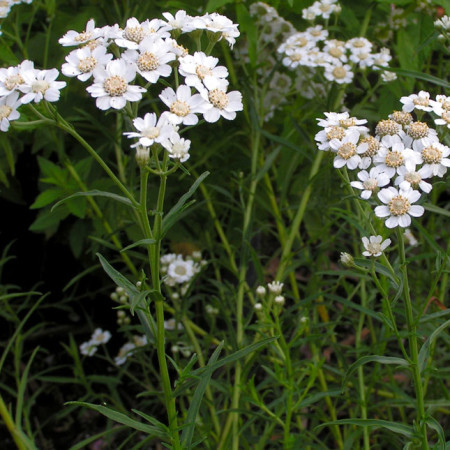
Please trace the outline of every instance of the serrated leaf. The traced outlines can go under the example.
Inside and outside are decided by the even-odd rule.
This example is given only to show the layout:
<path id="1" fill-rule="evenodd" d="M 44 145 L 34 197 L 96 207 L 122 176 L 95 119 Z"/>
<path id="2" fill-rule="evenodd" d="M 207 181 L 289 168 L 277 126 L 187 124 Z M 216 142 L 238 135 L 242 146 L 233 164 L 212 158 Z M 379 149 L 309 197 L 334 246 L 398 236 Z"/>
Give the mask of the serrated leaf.
<path id="1" fill-rule="evenodd" d="M 405 359 L 396 357 L 389 357 L 377 355 L 370 355 L 368 356 L 364 356 L 360 358 L 351 365 L 348 370 L 345 376 L 342 385 L 342 389 L 345 386 L 351 374 L 359 367 L 370 362 L 377 362 L 381 364 L 392 364 L 407 367 L 410 365 Z"/>
<path id="2" fill-rule="evenodd" d="M 433 332 L 424 343 L 421 348 L 419 352 L 418 359 L 418 363 L 421 375 L 426 368 L 429 355 L 430 348 L 439 335 L 444 329 L 450 325 L 450 320 L 448 320 L 442 324 L 435 330 Z"/>
<path id="3" fill-rule="evenodd" d="M 124 414 L 110 408 L 101 405 L 97 405 L 84 402 L 71 401 L 73 402 L 66 402 L 65 405 L 72 405 L 83 406 L 96 411 L 114 421 L 120 423 L 129 427 L 156 437 L 165 441 L 169 441 L 169 437 L 165 431 L 157 427 L 141 423 L 130 417 Z"/>
<path id="4" fill-rule="evenodd" d="M 414 429 L 410 426 L 394 422 L 384 420 L 372 419 L 342 419 L 334 421 L 327 422 L 316 427 L 315 429 L 321 428 L 325 426 L 336 425 L 351 425 L 367 427 L 380 427 L 385 428 L 389 430 L 410 438 L 414 438 Z"/>
<path id="5" fill-rule="evenodd" d="M 58 202 L 52 207 L 52 211 L 59 206 L 69 200 L 77 197 L 96 196 L 106 197 L 122 203 L 128 206 L 134 207 L 131 201 L 127 198 L 113 193 L 103 191 L 95 190 L 91 190 L 93 191 L 80 192 L 73 194 Z"/>

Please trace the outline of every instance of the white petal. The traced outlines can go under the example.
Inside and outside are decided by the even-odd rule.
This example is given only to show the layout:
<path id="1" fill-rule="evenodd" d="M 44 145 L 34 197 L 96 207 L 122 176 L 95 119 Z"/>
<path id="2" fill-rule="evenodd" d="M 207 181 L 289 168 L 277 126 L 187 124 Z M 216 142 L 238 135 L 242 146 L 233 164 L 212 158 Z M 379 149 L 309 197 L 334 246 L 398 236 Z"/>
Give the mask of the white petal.
<path id="1" fill-rule="evenodd" d="M 419 205 L 412 205 L 407 213 L 414 217 L 419 217 L 423 215 L 424 213 L 424 207 Z"/>

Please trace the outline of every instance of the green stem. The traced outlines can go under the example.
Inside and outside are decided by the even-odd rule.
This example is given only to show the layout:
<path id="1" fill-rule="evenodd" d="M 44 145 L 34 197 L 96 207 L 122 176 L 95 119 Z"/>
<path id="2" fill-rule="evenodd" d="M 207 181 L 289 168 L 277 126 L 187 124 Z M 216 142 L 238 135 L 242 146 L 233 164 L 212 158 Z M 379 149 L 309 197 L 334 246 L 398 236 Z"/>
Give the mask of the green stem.
<path id="1" fill-rule="evenodd" d="M 411 355 L 411 369 L 412 371 L 416 396 L 418 419 L 418 424 L 421 435 L 422 443 L 422 448 L 425 450 L 429 449 L 425 419 L 426 415 L 425 416 L 424 394 L 418 359 L 417 327 L 413 315 L 413 311 L 410 293 L 407 269 L 403 231 L 399 226 L 397 232 L 400 261 L 400 269 L 403 282 L 404 305 L 407 324 L 409 348 Z"/>
<path id="2" fill-rule="evenodd" d="M 19 450 L 28 450 L 29 447 L 27 446 L 22 437 L 22 433 L 20 429 L 18 429 L 12 418 L 6 405 L 3 400 L 2 396 L 0 394 L 0 415 L 2 418 L 6 427 L 10 433 L 13 438 L 16 445 Z"/>

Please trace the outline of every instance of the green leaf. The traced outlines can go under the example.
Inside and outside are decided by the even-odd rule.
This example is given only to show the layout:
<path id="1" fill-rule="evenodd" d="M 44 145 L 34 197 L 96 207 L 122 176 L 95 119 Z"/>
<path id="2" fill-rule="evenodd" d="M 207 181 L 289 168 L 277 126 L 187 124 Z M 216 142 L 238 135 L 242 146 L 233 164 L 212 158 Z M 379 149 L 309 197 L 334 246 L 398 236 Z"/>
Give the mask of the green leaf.
<path id="1" fill-rule="evenodd" d="M 85 439 L 73 446 L 71 446 L 69 450 L 82 450 L 87 448 L 88 444 L 89 444 L 107 436 L 111 434 L 117 433 L 125 430 L 127 428 L 124 426 L 121 426 L 117 427 L 113 427 L 107 430 L 103 430 L 99 433 L 89 437 Z"/>
<path id="2" fill-rule="evenodd" d="M 394 72 L 398 75 L 408 77 L 425 81 L 429 83 L 444 87 L 445 89 L 450 89 L 450 84 L 444 80 L 434 76 L 421 72 L 413 70 L 397 68 L 383 67 L 383 70 L 386 70 Z"/>
<path id="3" fill-rule="evenodd" d="M 140 306 L 140 304 L 147 296 L 151 291 L 150 290 L 140 291 L 137 295 L 132 296 L 130 299 L 130 310 L 132 315 L 134 315 L 134 311 L 136 307 Z"/>
<path id="4" fill-rule="evenodd" d="M 181 438 L 182 447 L 190 448 L 195 428 L 196 420 L 203 396 L 208 385 L 213 372 L 212 366 L 217 360 L 224 345 L 222 341 L 212 354 L 204 371 L 200 378 L 200 381 L 195 391 L 191 401 L 185 422 L 188 424 L 183 431 Z"/>
<path id="5" fill-rule="evenodd" d="M 42 174 L 46 177 L 41 180 L 50 184 L 55 184 L 62 187 L 65 187 L 66 183 L 67 176 L 67 172 L 63 169 L 52 162 L 42 157 L 38 157 L 38 161 Z"/>
<path id="6" fill-rule="evenodd" d="M 447 210 L 439 207 L 432 204 L 426 203 L 427 204 L 423 204 L 423 206 L 425 209 L 426 210 L 435 213 L 448 217 L 450 217 L 450 211 Z"/>
<path id="7" fill-rule="evenodd" d="M 40 193 L 34 202 L 30 207 L 30 209 L 36 209 L 44 207 L 58 199 L 63 195 L 63 191 L 61 188 L 55 187 L 57 188 L 51 188 L 44 191 Z"/>
<path id="8" fill-rule="evenodd" d="M 433 417 L 432 416 L 428 416 L 425 421 L 427 425 L 431 428 L 435 430 L 438 436 L 439 443 L 442 449 L 446 448 L 445 447 L 445 434 L 443 429 L 439 422 Z"/>
<path id="9" fill-rule="evenodd" d="M 262 340 L 243 348 L 213 364 L 210 367 L 212 371 L 213 371 L 227 364 L 235 361 L 244 357 L 249 354 L 254 352 L 264 346 L 278 339 L 278 335 L 274 337 L 266 338 Z M 191 376 L 199 376 L 207 369 L 204 367 L 191 372 Z"/>
<path id="10" fill-rule="evenodd" d="M 246 6 L 241 2 L 236 5 L 237 22 L 239 23 L 241 33 L 247 36 L 248 49 L 248 53 L 249 57 L 252 67 L 255 67 L 257 63 L 257 52 L 258 32 L 256 27 L 254 18 L 250 14 Z"/>
<path id="11" fill-rule="evenodd" d="M 206 6 L 206 11 L 209 12 L 214 12 L 219 8 L 225 5 L 230 3 L 234 3 L 234 0 L 209 0 Z"/>
<path id="12" fill-rule="evenodd" d="M 315 429 L 321 428 L 325 426 L 336 425 L 351 425 L 367 427 L 380 427 L 385 428 L 396 433 L 401 434 L 409 438 L 414 438 L 414 429 L 410 426 L 394 422 L 384 420 L 372 419 L 342 419 L 334 421 L 327 422 L 316 427 Z"/>
<path id="13" fill-rule="evenodd" d="M 390 357 L 375 355 L 371 355 L 367 356 L 364 356 L 360 358 L 351 365 L 348 370 L 343 381 L 342 386 L 343 390 L 351 374 L 359 367 L 370 362 L 377 362 L 383 364 L 392 364 L 407 367 L 409 367 L 409 363 L 405 359 L 396 357 Z"/>
<path id="14" fill-rule="evenodd" d="M 201 183 L 211 172 L 205 171 L 198 178 L 191 187 L 178 201 L 165 216 L 162 222 L 162 228 L 161 237 L 165 235 L 170 228 L 175 224 L 179 215 L 182 211 L 185 204 L 193 195 Z"/>
<path id="15" fill-rule="evenodd" d="M 73 194 L 58 202 L 52 207 L 52 211 L 59 206 L 69 200 L 77 197 L 94 196 L 98 196 L 110 198 L 116 201 L 120 202 L 129 206 L 134 207 L 132 203 L 128 198 L 115 194 L 108 192 L 96 190 L 91 190 L 93 191 L 80 192 Z"/>
<path id="16" fill-rule="evenodd" d="M 65 219 L 70 213 L 66 210 L 61 210 L 53 212 L 46 210 L 42 210 L 37 217 L 34 222 L 30 225 L 29 230 L 34 231 L 44 231 L 48 230 L 55 231 L 59 224 L 61 220 Z"/>
<path id="17" fill-rule="evenodd" d="M 429 355 L 430 348 L 439 335 L 444 329 L 450 325 L 450 320 L 448 320 L 442 324 L 435 330 L 433 332 L 428 338 L 422 346 L 419 352 L 418 359 L 418 363 L 421 375 L 426 368 Z"/>
<path id="18" fill-rule="evenodd" d="M 120 250 L 120 252 L 123 252 L 133 248 L 141 245 L 145 246 L 155 244 L 157 241 L 153 239 L 142 239 Z"/>
<path id="19" fill-rule="evenodd" d="M 163 440 L 167 442 L 169 441 L 169 437 L 166 432 L 158 427 L 153 426 L 141 423 L 130 417 L 124 414 L 110 408 L 104 406 L 98 405 L 82 402 L 73 401 L 71 402 L 66 402 L 65 405 L 70 405 L 83 406 L 89 408 L 98 412 L 112 420 L 116 422 L 120 423 L 129 427 L 156 437 Z"/>
<path id="20" fill-rule="evenodd" d="M 131 282 L 124 276 L 110 265 L 106 259 L 99 253 L 96 253 L 104 270 L 116 284 L 116 285 L 125 289 L 127 293 L 131 300 L 134 296 L 139 295 L 139 292 L 136 286 Z"/>

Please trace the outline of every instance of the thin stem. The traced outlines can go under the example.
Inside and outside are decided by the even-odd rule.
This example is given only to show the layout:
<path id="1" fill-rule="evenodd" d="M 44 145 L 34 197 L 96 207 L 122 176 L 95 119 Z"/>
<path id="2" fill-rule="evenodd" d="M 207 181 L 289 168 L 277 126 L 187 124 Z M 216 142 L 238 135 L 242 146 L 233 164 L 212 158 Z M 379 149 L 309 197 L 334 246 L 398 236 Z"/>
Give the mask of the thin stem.
<path id="1" fill-rule="evenodd" d="M 6 405 L 3 400 L 2 396 L 0 394 L 0 415 L 2 418 L 6 427 L 10 433 L 13 438 L 16 445 L 19 450 L 27 450 L 28 446 L 24 443 L 24 439 L 22 438 L 22 434 L 21 430 L 17 428 L 12 418 Z"/>
<path id="2" fill-rule="evenodd" d="M 403 231 L 398 226 L 397 233 L 400 261 L 400 269 L 403 281 L 404 305 L 408 331 L 408 336 L 409 348 L 411 355 L 411 368 L 413 375 L 416 397 L 419 429 L 421 433 L 422 445 L 424 450 L 428 450 L 429 448 L 425 418 L 424 394 L 418 358 L 418 353 L 417 330 L 416 323 L 413 316 L 413 311 L 410 293 L 407 269 Z"/>

